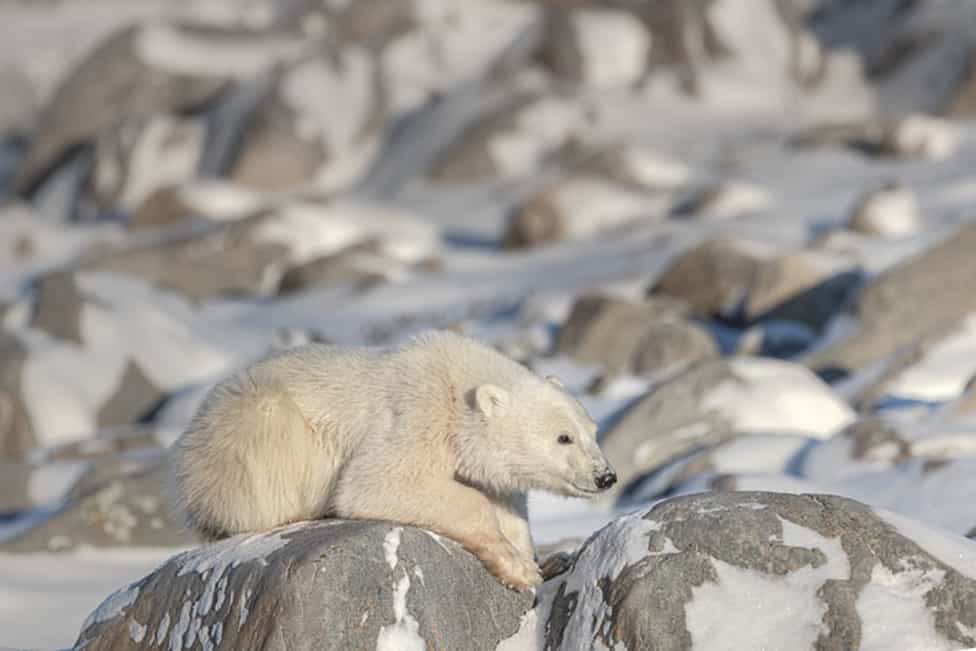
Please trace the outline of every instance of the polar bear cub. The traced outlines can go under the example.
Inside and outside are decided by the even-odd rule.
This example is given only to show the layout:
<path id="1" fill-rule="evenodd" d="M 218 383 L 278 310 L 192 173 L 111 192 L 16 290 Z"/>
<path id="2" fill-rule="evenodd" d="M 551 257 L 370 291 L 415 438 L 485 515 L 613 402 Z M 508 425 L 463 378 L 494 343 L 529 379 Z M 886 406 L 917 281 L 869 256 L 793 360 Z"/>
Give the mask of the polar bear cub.
<path id="1" fill-rule="evenodd" d="M 209 539 L 271 528 L 296 521 L 331 517 L 388 520 L 425 528 L 454 539 L 477 556 L 500 581 L 514 589 L 528 589 L 541 581 L 527 520 L 526 490 L 540 489 L 568 496 L 590 497 L 611 486 L 617 478 L 595 441 L 597 427 L 583 408 L 554 378 L 544 379 L 485 345 L 449 332 L 431 332 L 393 349 L 348 348 L 314 343 L 278 353 L 225 380 L 211 390 L 188 429 L 174 445 L 171 456 L 173 496 L 188 526 Z"/>

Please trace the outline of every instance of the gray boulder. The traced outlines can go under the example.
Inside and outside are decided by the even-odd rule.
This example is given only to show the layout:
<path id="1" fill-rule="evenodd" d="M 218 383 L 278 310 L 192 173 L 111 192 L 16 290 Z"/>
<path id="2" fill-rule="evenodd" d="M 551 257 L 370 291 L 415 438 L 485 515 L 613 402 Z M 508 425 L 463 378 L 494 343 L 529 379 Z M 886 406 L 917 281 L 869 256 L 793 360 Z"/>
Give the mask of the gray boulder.
<path id="1" fill-rule="evenodd" d="M 125 455 L 95 464 L 69 490 L 60 505 L 23 516 L 13 531 L 0 541 L 0 551 L 8 553 L 59 552 L 84 547 L 165 547 L 192 544 L 195 540 L 171 514 L 165 499 L 166 473 L 161 450 L 139 455 Z"/>
<path id="2" fill-rule="evenodd" d="M 35 446 L 37 442 L 23 398 L 21 389 L 23 368 L 28 352 L 27 347 L 15 336 L 0 329 L 0 458 L 13 458 L 20 457 Z"/>
<path id="3" fill-rule="evenodd" d="M 671 379 L 653 386 L 647 394 L 629 407 L 607 428 L 600 445 L 618 474 L 619 483 L 606 494 L 608 499 L 627 492 L 629 483 L 648 472 L 699 448 L 711 446 L 738 434 L 782 434 L 826 438 L 855 419 L 853 411 L 822 382 L 801 366 L 786 362 L 766 359 L 738 358 L 707 361 L 695 365 Z M 795 409 L 800 399 L 807 409 Z"/>
<path id="4" fill-rule="evenodd" d="M 261 214 L 224 225 L 214 225 L 193 233 L 144 245 L 99 252 L 85 257 L 80 264 L 81 270 L 102 271 L 139 277 L 158 287 L 176 291 L 192 299 L 201 300 L 220 294 L 235 293 L 260 293 L 268 289 L 265 285 L 268 271 L 284 263 L 289 247 L 262 237 L 261 228 L 276 218 L 272 215 Z"/>
<path id="5" fill-rule="evenodd" d="M 643 76 L 648 63 L 651 46 L 651 38 L 644 25 L 630 13 L 614 9 L 598 8 L 567 8 L 552 6 L 545 12 L 543 40 L 540 55 L 543 62 L 556 76 L 573 82 L 600 87 L 626 86 L 637 83 Z M 609 34 L 613 35 L 612 43 L 605 37 Z"/>
<path id="6" fill-rule="evenodd" d="M 758 243 L 716 238 L 706 241 L 682 254 L 667 268 L 650 289 L 650 295 L 668 295 L 688 302 L 698 314 L 744 324 L 770 319 L 801 322 L 819 331 L 838 312 L 859 280 L 859 274 L 851 270 L 838 268 L 835 262 L 802 252 L 775 252 Z"/>
<path id="7" fill-rule="evenodd" d="M 65 82 L 57 90 L 39 120 L 35 137 L 13 182 L 13 189 L 18 192 L 29 192 L 55 162 L 71 147 L 88 141 L 101 131 L 117 126 L 128 119 L 148 116 L 162 112 L 178 112 L 198 107 L 225 88 L 227 78 L 193 77 L 163 70 L 140 58 L 138 43 L 143 30 L 138 27 L 127 27 L 110 36 L 71 72 L 65 76 Z"/>
<path id="8" fill-rule="evenodd" d="M 300 523 L 262 534 L 242 535 L 179 554 L 148 576 L 108 597 L 87 619 L 75 645 L 90 651 L 105 649 L 189 648 L 198 644 L 211 649 L 280 649 L 289 651 L 360 648 L 490 650 L 518 629 L 520 617 L 532 606 L 532 595 L 510 591 L 493 578 L 475 557 L 450 540 L 414 528 L 369 521 L 322 521 Z"/>
<path id="9" fill-rule="evenodd" d="M 902 649 L 966 648 L 976 644 L 976 544 L 887 512 L 877 512 L 858 502 L 835 496 L 749 492 L 693 495 L 664 501 L 649 510 L 620 518 L 591 537 L 574 556 L 568 572 L 545 583 L 535 619 L 529 618 L 521 635 L 539 640 L 538 648 L 554 649 L 614 648 L 683 650 L 695 648 Z"/>
<path id="10" fill-rule="evenodd" d="M 660 372 L 705 359 L 718 356 L 718 347 L 710 335 L 701 327 L 687 320 L 688 306 L 682 302 L 665 297 L 654 297 L 642 302 L 635 302 L 610 296 L 586 295 L 576 301 L 566 322 L 561 329 L 556 346 L 557 351 L 567 354 L 584 363 L 601 365 L 611 373 L 627 372 L 644 373 Z"/>
<path id="11" fill-rule="evenodd" d="M 804 362 L 821 373 L 846 374 L 887 358 L 899 350 L 924 338 L 938 337 L 948 331 L 969 313 L 976 311 L 976 294 L 971 290 L 976 284 L 976 267 L 971 260 L 976 247 L 976 226 L 969 225 L 952 234 L 941 243 L 877 276 L 860 293 L 852 310 L 860 324 L 854 332 L 809 356 Z"/>
<path id="12" fill-rule="evenodd" d="M 261 93 L 239 132 L 232 136 L 238 153 L 230 166 L 229 177 L 236 182 L 261 191 L 281 191 L 311 184 L 321 189 L 332 190 L 352 182 L 365 171 L 381 139 L 389 114 L 385 87 L 376 60 L 364 47 L 349 45 L 288 65 L 268 83 L 269 89 Z M 338 108 L 324 111 L 321 99 L 327 95 Z"/>
<path id="13" fill-rule="evenodd" d="M 514 91 L 496 108 L 491 108 L 462 130 L 458 136 L 438 153 L 429 170 L 429 176 L 433 181 L 445 183 L 474 183 L 515 176 L 533 170 L 545 157 L 553 155 L 569 142 L 581 119 L 581 110 L 577 102 L 562 97 L 555 93 L 548 94 L 536 91 Z M 518 143 L 528 155 L 514 157 L 505 155 L 510 142 Z"/>
<path id="14" fill-rule="evenodd" d="M 135 425 L 102 430 L 89 437 L 49 447 L 34 448 L 27 454 L 11 460 L 0 460 L 0 514 L 26 515 L 29 509 L 57 509 L 69 501 L 86 497 L 113 480 L 124 478 L 128 474 L 143 472 L 159 459 L 160 450 L 164 445 L 155 427 Z"/>

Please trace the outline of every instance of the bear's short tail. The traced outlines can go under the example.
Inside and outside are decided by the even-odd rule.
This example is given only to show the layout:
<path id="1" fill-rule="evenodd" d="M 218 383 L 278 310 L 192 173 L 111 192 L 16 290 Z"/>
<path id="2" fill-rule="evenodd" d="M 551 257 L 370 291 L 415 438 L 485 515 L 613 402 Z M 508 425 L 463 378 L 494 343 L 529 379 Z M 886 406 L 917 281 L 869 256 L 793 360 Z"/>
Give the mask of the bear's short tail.
<path id="1" fill-rule="evenodd" d="M 247 371 L 216 386 L 205 400 L 190 427 L 172 447 L 171 491 L 173 499 L 187 526 L 205 539 L 216 539 L 242 532 L 263 530 L 316 516 L 315 490 L 310 490 L 310 448 L 315 438 L 299 408 L 284 390 L 260 380 Z"/>

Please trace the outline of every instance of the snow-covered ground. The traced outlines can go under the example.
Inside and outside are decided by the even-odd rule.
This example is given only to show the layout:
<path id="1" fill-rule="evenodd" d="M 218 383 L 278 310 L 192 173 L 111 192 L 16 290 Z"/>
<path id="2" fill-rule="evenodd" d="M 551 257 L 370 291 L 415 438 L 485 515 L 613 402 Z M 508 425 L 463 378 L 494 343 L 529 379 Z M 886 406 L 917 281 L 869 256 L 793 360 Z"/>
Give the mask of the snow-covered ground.
<path id="1" fill-rule="evenodd" d="M 976 536 L 976 301 L 951 280 L 973 278 L 976 256 L 933 263 L 938 284 L 905 282 L 901 291 L 858 306 L 857 294 L 890 271 L 959 237 L 976 216 L 976 83 L 962 61 L 976 50 L 968 1 L 923 3 L 901 16 L 892 2 L 797 1 L 796 30 L 770 0 L 717 0 L 702 19 L 689 10 L 680 48 L 662 55 L 662 36 L 627 12 L 589 8 L 564 25 L 543 29 L 537 4 L 502 0 L 375 2 L 376 21 L 353 16 L 352 3 L 269 0 L 0 2 L 0 646 L 52 648 L 72 645 L 84 618 L 112 590 L 142 576 L 182 547 L 153 545 L 126 511 L 101 492 L 113 479 L 129 480 L 182 430 L 212 382 L 272 350 L 312 339 L 352 344 L 389 344 L 428 327 L 451 327 L 488 340 L 541 374 L 557 374 L 639 471 L 620 502 L 596 504 L 533 493 L 529 511 L 537 545 L 568 547 L 622 514 L 676 494 L 725 489 L 839 493 L 930 525 L 950 536 Z M 639 304 L 681 255 L 713 237 L 736 240 L 737 261 L 687 267 L 688 286 L 669 284 L 686 310 L 667 323 L 702 329 L 714 343 L 703 359 L 727 358 L 716 383 L 680 388 L 670 406 L 649 410 L 644 425 L 622 417 L 645 396 L 679 385 L 691 358 L 657 368 L 638 368 L 653 340 L 628 341 L 635 323 L 623 319 L 586 352 L 563 340 L 577 298 L 594 292 Z M 814 362 L 870 321 L 869 308 L 903 314 L 876 338 L 920 321 L 932 325 L 879 352 L 837 378 Z M 705 632 L 716 603 L 738 603 L 749 583 L 720 570 L 726 588 L 704 586 L 686 617 Z M 855 279 L 850 292 L 789 304 L 845 272 Z M 61 507 L 66 513 L 94 495 L 76 523 L 38 528 Z M 128 23 L 136 26 L 102 59 L 86 57 Z M 863 607 L 875 614 L 897 610 L 885 594 L 866 595 Z M 148 442 L 129 431 L 136 426 L 154 428 Z M 829 563 L 819 569 L 821 579 L 844 569 Z"/>

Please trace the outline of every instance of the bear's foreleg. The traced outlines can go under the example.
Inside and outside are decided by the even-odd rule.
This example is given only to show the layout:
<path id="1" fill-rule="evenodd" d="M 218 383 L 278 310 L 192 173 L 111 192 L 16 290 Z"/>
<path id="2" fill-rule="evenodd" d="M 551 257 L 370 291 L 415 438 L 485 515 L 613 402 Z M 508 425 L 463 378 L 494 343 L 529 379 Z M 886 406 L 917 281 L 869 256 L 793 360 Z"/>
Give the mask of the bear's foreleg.
<path id="1" fill-rule="evenodd" d="M 526 590 L 541 583 L 541 576 L 537 565 L 530 554 L 527 558 L 502 532 L 496 511 L 496 504 L 480 491 L 452 479 L 411 477 L 410 500 L 394 499 L 345 501 L 341 499 L 335 514 L 339 517 L 346 517 L 390 520 L 424 528 L 453 539 L 479 558 L 488 570 L 503 584 L 517 590 Z"/>
<path id="2" fill-rule="evenodd" d="M 526 494 L 512 494 L 501 497 L 495 504 L 496 516 L 498 520 L 500 529 L 504 536 L 511 542 L 525 559 L 535 560 L 535 550 L 528 523 L 527 498 Z"/>

